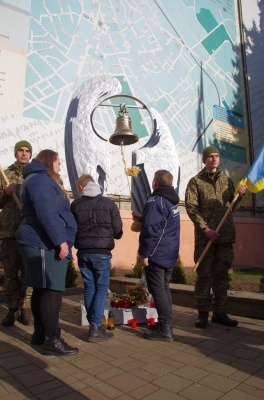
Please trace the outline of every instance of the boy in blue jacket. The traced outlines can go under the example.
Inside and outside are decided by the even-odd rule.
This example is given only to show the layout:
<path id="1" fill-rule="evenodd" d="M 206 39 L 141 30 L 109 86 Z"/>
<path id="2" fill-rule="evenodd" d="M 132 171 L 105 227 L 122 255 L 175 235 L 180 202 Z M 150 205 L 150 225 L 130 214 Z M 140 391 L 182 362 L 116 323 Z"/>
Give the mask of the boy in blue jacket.
<path id="1" fill-rule="evenodd" d="M 158 325 L 157 329 L 144 333 L 144 339 L 163 341 L 173 341 L 172 328 L 172 300 L 169 285 L 172 269 L 177 263 L 179 248 L 180 226 L 180 220 L 178 207 L 179 199 L 172 184 L 173 180 L 172 174 L 166 170 L 159 170 L 155 173 L 152 185 L 153 193 L 143 209 L 142 216 L 136 213 L 132 213 L 134 221 L 141 221 L 139 241 L 139 248 L 140 264 L 144 268 L 149 292 L 152 294 L 157 309 L 158 317 Z"/>

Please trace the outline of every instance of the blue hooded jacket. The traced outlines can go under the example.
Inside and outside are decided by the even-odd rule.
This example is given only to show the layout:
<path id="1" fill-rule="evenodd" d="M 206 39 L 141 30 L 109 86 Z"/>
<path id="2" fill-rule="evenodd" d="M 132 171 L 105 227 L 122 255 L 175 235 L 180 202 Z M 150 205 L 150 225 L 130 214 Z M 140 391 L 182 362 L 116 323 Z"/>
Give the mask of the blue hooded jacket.
<path id="1" fill-rule="evenodd" d="M 139 242 L 139 255 L 146 258 L 158 265 L 165 268 L 170 268 L 176 265 L 179 251 L 180 233 L 180 219 L 178 207 L 179 199 L 173 187 L 161 187 L 154 190 L 151 197 L 145 205 L 143 209 Z"/>
<path id="2" fill-rule="evenodd" d="M 77 228 L 75 220 L 70 210 L 70 204 L 69 200 L 58 184 L 48 174 L 48 169 L 43 163 L 38 160 L 34 159 L 31 163 L 26 166 L 23 174 L 25 179 L 22 186 L 21 209 L 22 220 L 17 233 L 17 243 L 21 245 L 56 251 L 61 243 L 67 242 L 69 249 L 68 258 L 72 258 L 71 249 L 74 243 Z"/>

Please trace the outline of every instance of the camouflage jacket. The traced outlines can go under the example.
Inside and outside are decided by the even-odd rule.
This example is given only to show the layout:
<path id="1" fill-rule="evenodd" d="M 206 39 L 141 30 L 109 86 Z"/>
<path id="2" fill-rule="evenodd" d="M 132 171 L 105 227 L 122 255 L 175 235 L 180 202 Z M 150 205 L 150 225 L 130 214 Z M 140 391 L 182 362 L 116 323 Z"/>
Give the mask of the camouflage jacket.
<path id="1" fill-rule="evenodd" d="M 1 208 L 0 217 L 0 239 L 7 238 L 12 238 L 16 237 L 16 234 L 21 218 L 20 210 L 17 206 L 12 196 L 6 195 L 4 189 L 6 185 L 4 178 L 0 175 L 0 210 Z M 10 183 L 14 183 L 16 186 L 15 193 L 19 199 L 20 189 L 21 185 L 24 179 L 23 177 L 23 173 L 25 166 L 20 165 L 16 162 L 6 169 L 5 172 L 6 176 Z"/>
<path id="2" fill-rule="evenodd" d="M 194 224 L 195 230 L 195 244 L 204 244 L 209 242 L 204 233 L 205 228 L 216 229 L 234 197 L 234 186 L 230 178 L 223 174 L 221 170 L 217 169 L 217 172 L 211 173 L 204 168 L 195 177 L 191 178 L 187 186 L 185 196 L 185 203 L 187 214 Z M 221 236 L 213 243 L 231 243 L 235 242 L 235 227 L 232 214 L 240 205 L 242 198 L 239 196 L 232 209 L 222 226 L 219 232 Z"/>

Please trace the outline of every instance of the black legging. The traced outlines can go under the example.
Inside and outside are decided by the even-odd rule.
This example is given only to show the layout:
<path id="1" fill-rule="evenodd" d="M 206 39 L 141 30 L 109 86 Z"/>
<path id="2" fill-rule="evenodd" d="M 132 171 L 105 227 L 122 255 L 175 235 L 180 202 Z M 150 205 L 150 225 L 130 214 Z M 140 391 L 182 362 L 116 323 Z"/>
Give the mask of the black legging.
<path id="1" fill-rule="evenodd" d="M 53 336 L 57 336 L 59 332 L 59 315 L 61 307 L 62 301 L 62 296 L 63 292 L 46 289 L 34 288 L 31 299 L 31 306 L 32 312 L 34 319 L 34 326 L 36 331 L 42 329 L 44 334 L 49 337 Z"/>

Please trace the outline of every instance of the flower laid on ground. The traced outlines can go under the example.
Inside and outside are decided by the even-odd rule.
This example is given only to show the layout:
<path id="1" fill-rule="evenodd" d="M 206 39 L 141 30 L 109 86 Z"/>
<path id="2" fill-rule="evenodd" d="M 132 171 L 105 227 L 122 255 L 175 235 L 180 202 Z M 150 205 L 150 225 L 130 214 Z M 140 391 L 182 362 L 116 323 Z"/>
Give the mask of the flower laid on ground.
<path id="1" fill-rule="evenodd" d="M 138 284 L 134 285 L 127 285 L 126 287 L 126 291 L 125 293 L 117 294 L 113 294 L 111 302 L 111 306 L 117 308 L 130 308 L 134 306 L 150 305 L 149 304 L 150 296 L 145 283 L 143 282 L 139 282 Z"/>

